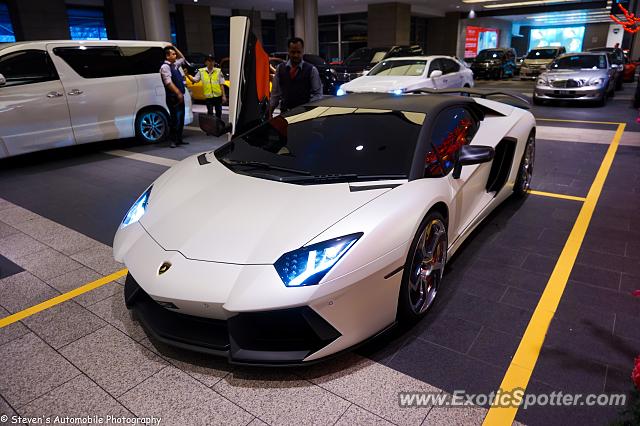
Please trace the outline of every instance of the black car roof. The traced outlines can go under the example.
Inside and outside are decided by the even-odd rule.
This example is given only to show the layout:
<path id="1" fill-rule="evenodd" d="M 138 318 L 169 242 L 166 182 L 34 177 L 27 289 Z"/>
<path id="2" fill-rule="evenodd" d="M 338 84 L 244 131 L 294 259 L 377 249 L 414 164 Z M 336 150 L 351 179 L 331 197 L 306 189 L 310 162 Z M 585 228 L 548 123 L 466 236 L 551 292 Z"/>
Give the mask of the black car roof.
<path id="1" fill-rule="evenodd" d="M 413 94 L 399 95 L 383 93 L 355 93 L 347 95 L 327 98 L 308 104 L 314 106 L 353 108 L 364 108 L 413 112 L 418 112 L 428 114 L 436 113 L 449 106 L 457 104 L 467 104 L 476 105 L 475 101 L 468 97 L 453 95 L 429 94 Z"/>

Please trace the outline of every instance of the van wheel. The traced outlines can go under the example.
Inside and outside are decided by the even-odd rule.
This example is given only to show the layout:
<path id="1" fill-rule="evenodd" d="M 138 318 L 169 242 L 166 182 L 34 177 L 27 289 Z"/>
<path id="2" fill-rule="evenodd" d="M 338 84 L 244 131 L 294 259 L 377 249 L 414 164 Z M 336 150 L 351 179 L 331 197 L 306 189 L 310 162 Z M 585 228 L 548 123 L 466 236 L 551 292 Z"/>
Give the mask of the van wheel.
<path id="1" fill-rule="evenodd" d="M 148 110 L 138 114 L 135 124 L 136 136 L 139 140 L 145 143 L 156 143 L 162 141 L 167 137 L 169 129 L 167 116 L 165 112 L 155 109 L 153 110 Z"/>

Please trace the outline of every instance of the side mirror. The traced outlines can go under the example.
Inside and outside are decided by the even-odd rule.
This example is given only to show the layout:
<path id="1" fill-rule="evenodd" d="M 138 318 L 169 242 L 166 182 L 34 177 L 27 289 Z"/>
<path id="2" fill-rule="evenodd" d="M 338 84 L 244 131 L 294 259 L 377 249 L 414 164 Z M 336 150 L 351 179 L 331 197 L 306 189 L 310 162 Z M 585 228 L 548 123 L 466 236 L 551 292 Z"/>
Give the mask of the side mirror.
<path id="1" fill-rule="evenodd" d="M 439 77 L 443 75 L 443 72 L 440 70 L 433 70 L 429 76 L 431 78 L 435 78 Z"/>
<path id="2" fill-rule="evenodd" d="M 6 79 L 1 73 L 0 75 L 0 86 L 2 86 L 6 84 Z"/>
<path id="3" fill-rule="evenodd" d="M 495 152 L 493 147 L 473 145 L 463 145 L 459 152 L 456 164 L 453 171 L 453 178 L 456 179 L 460 178 L 461 171 L 463 166 L 485 163 L 491 161 L 494 157 Z"/>

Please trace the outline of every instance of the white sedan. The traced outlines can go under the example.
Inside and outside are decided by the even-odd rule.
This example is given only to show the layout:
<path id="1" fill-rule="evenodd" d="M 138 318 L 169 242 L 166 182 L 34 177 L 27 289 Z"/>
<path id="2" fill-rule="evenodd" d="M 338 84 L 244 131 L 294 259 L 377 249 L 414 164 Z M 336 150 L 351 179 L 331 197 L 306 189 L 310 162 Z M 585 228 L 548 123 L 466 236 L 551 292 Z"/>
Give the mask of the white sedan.
<path id="1" fill-rule="evenodd" d="M 381 61 L 365 75 L 342 85 L 337 95 L 351 93 L 374 92 L 386 92 L 398 94 L 414 90 L 425 89 L 470 88 L 474 86 L 473 73 L 464 63 L 453 57 L 445 56 L 426 56 L 422 57 L 408 57 L 392 58 Z"/>
<path id="2" fill-rule="evenodd" d="M 452 90 L 442 94 L 359 94 L 327 98 L 292 110 L 238 136 L 215 151 L 189 157 L 165 172 L 144 192 L 127 213 L 114 238 L 114 257 L 128 266 L 124 300 L 150 335 L 167 344 L 226 357 L 233 363 L 262 364 L 307 364 L 348 349 L 400 322 L 417 322 L 430 310 L 441 286 L 446 262 L 488 214 L 510 195 L 525 196 L 531 182 L 535 151 L 535 120 L 531 113 L 514 102 L 501 103 L 483 98 L 451 95 Z"/>

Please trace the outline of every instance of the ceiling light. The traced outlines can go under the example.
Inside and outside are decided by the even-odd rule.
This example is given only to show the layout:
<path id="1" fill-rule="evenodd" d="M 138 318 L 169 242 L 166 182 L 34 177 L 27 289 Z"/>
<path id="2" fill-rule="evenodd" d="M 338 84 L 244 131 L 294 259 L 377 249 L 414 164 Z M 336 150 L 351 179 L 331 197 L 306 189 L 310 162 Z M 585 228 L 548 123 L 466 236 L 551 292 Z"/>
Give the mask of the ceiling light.
<path id="1" fill-rule="evenodd" d="M 476 16 L 475 10 L 471 9 L 468 16 L 469 19 L 474 19 Z"/>

